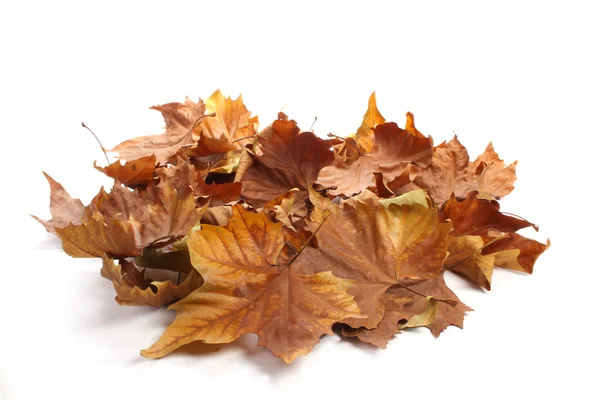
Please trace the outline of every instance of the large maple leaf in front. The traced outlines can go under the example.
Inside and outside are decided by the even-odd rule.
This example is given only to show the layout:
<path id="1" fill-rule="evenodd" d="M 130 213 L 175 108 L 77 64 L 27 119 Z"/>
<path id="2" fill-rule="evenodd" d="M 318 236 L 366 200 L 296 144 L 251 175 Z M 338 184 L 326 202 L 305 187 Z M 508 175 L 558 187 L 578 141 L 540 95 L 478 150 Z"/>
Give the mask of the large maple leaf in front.
<path id="1" fill-rule="evenodd" d="M 298 272 L 314 270 L 318 262 L 313 253 L 302 252 L 287 262 L 279 257 L 285 242 L 282 224 L 271 222 L 265 214 L 248 211 L 239 204 L 233 207 L 233 215 L 226 227 L 202 225 L 202 230 L 191 232 L 187 241 L 193 265 L 205 280 L 204 285 L 184 299 L 170 306 L 178 315 L 159 340 L 151 348 L 142 351 L 142 355 L 151 358 L 163 357 L 184 344 L 199 340 L 209 343 L 228 343 L 247 333 L 258 333 L 259 344 L 268 348 L 277 356 L 289 363 L 299 356 L 308 354 L 323 334 L 332 334 L 331 325 L 350 317 L 361 317 L 359 309 L 347 289 L 353 282 L 335 276 L 330 272 L 304 273 Z"/>

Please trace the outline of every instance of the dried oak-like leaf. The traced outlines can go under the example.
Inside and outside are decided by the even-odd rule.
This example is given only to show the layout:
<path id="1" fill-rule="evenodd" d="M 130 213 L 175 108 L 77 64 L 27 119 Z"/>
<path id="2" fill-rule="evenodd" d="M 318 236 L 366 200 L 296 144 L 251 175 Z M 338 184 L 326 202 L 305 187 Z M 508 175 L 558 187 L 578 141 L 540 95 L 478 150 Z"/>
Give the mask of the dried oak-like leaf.
<path id="1" fill-rule="evenodd" d="M 282 224 L 270 222 L 264 214 L 248 211 L 239 204 L 233 207 L 233 215 L 226 227 L 203 225 L 202 230 L 191 233 L 188 242 L 193 265 L 205 280 L 204 285 L 184 299 L 169 308 L 177 311 L 177 316 L 156 344 L 141 353 L 144 357 L 155 358 L 164 356 L 182 345 L 199 339 L 207 343 L 228 343 L 247 333 L 258 333 L 259 344 L 268 348 L 277 356 L 289 363 L 299 356 L 307 354 L 318 341 L 323 334 L 332 334 L 331 325 L 346 318 L 361 316 L 358 308 L 347 290 L 352 281 L 335 277 L 331 272 L 300 273 L 299 270 L 311 269 L 316 260 L 304 251 L 287 264 L 276 264 L 284 243 Z"/>

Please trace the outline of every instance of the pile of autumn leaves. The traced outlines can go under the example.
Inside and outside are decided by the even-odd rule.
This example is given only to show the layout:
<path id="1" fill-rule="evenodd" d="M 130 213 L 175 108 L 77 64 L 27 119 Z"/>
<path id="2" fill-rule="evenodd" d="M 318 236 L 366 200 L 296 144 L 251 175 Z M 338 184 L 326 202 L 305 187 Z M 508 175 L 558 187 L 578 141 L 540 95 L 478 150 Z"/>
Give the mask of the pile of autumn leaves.
<path id="1" fill-rule="evenodd" d="M 74 257 L 101 257 L 103 277 L 112 280 L 118 304 L 161 306 L 170 304 L 178 315 L 159 340 L 141 354 L 146 357 L 159 358 L 192 341 L 227 344 L 247 333 L 257 333 L 260 344 L 288 362 L 308 353 L 324 334 L 332 334 L 332 325 L 340 324 L 339 333 L 383 348 L 402 329 L 425 326 L 437 337 L 448 325 L 462 326 L 465 312 L 470 310 L 444 283 L 444 271 L 450 270 L 489 290 L 494 266 L 531 273 L 535 260 L 548 247 L 514 232 L 534 224 L 499 211 L 498 199 L 513 191 L 516 163 L 505 165 L 491 145 L 473 161 L 456 137 L 437 146 L 415 128 L 412 114 L 408 112 L 405 129 L 381 117 L 372 94 L 364 120 L 357 132 L 343 139 L 330 134 L 328 140 L 302 130 L 284 114 L 259 133 L 258 122 L 239 99 L 226 98 L 218 90 L 207 101 L 173 103 L 152 107 L 162 113 L 166 124 L 166 133 L 127 140 L 109 151 L 116 153 L 119 160 L 105 167 L 93 166 L 116 181 L 109 194 L 102 189 L 87 207 L 72 197 L 50 176 L 52 220 L 39 222 L 62 240 L 64 251 Z M 162 279 L 149 278 L 163 269 Z"/>

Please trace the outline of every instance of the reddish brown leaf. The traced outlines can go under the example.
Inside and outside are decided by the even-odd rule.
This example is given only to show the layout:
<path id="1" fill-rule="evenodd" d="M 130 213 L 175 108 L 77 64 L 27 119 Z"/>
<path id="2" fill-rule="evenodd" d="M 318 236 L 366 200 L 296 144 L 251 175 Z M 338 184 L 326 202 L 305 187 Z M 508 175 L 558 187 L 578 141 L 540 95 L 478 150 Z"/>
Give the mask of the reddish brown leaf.
<path id="1" fill-rule="evenodd" d="M 498 202 L 491 200 L 485 200 L 477 198 L 477 192 L 472 192 L 462 201 L 453 198 L 444 204 L 440 213 L 440 219 L 451 219 L 453 226 L 451 234 L 455 236 L 468 235 L 482 235 L 491 230 L 496 230 L 502 232 L 514 232 L 520 229 L 531 226 L 537 230 L 537 226 L 523 219 L 505 214 L 501 213 Z"/>
<path id="2" fill-rule="evenodd" d="M 236 175 L 236 180 L 243 183 L 242 196 L 245 201 L 256 208 L 261 208 L 269 201 L 295 188 L 305 193 L 310 186 L 314 183 L 320 170 L 333 162 L 333 154 L 330 141 L 320 139 L 311 132 L 301 132 L 294 120 L 279 119 L 260 133 L 258 140 L 260 144 L 261 155 L 255 156 L 251 166 Z"/>
<path id="3" fill-rule="evenodd" d="M 200 175 L 197 176 L 197 185 L 195 188 L 195 195 L 209 198 L 209 205 L 212 207 L 220 206 L 240 200 L 242 185 L 240 182 L 235 182 L 219 184 L 214 184 L 208 185 Z"/>

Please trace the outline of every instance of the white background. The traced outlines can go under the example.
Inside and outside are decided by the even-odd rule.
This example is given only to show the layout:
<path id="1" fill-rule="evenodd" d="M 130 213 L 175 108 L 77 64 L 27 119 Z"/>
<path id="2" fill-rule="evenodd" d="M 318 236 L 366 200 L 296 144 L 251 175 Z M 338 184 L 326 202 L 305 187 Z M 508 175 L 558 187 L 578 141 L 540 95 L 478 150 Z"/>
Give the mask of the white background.
<path id="1" fill-rule="evenodd" d="M 389 398 L 542 398 L 552 395 L 575 399 L 598 398 L 598 228 L 597 208 L 600 63 L 598 59 L 599 15 L 592 1 L 488 2 L 329 2 L 304 2 L 115 2 L 5 1 L 0 6 L 0 109 L 2 177 L 0 203 L 0 236 L 3 252 L 0 275 L 0 399 L 191 398 L 340 398 L 385 396 Z M 117 306 L 111 283 L 99 277 L 100 260 L 72 259 L 61 252 L 60 243 L 26 214 L 48 217 L 48 188 L 41 171 L 45 170 L 86 203 L 107 180 L 90 165 L 103 157 L 95 141 L 80 125 L 83 120 L 99 135 L 107 148 L 133 136 L 162 132 L 161 114 L 147 109 L 152 105 L 209 95 L 217 88 L 234 97 L 243 92 L 245 102 L 266 126 L 282 108 L 306 130 L 317 115 L 316 133 L 349 134 L 359 126 L 370 92 L 376 89 L 381 112 L 386 118 L 403 124 L 406 110 L 415 113 L 417 127 L 440 143 L 457 133 L 474 158 L 491 139 L 505 160 L 519 159 L 517 188 L 501 206 L 541 225 L 540 233 L 525 232 L 541 241 L 551 237 L 553 247 L 539 259 L 532 277 L 498 270 L 489 294 L 454 278 L 450 285 L 474 311 L 467 316 L 464 331 L 452 327 L 437 340 L 423 329 L 398 336 L 385 351 L 331 337 L 324 338 L 311 354 L 288 366 L 247 337 L 212 354 L 176 353 L 157 361 L 146 360 L 137 353 L 154 342 L 174 316 L 166 310 Z"/>

